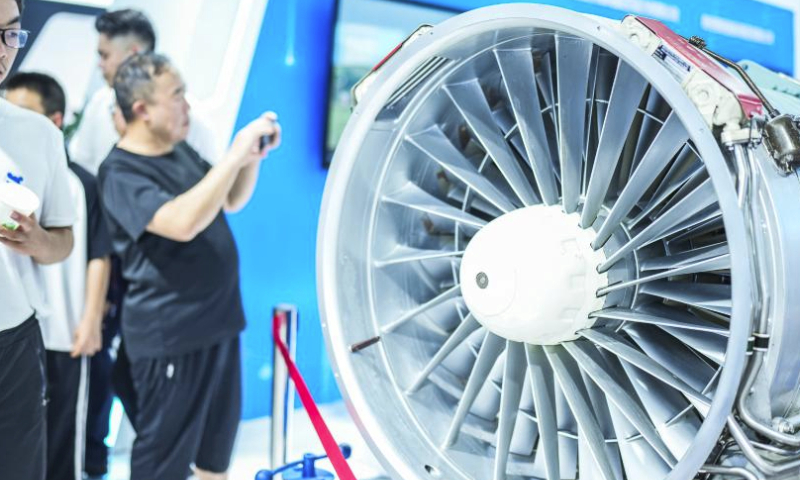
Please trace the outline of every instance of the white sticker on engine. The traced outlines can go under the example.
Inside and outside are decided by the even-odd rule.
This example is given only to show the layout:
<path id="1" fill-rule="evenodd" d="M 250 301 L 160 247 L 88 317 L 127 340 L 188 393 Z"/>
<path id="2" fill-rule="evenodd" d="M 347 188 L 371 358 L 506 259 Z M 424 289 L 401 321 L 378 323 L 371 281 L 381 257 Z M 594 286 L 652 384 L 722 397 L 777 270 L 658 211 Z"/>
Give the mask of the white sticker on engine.
<path id="1" fill-rule="evenodd" d="M 691 72 L 694 67 L 680 55 L 672 49 L 662 44 L 657 48 L 653 54 L 655 58 L 661 61 L 673 75 L 677 79 L 682 82 Z"/>

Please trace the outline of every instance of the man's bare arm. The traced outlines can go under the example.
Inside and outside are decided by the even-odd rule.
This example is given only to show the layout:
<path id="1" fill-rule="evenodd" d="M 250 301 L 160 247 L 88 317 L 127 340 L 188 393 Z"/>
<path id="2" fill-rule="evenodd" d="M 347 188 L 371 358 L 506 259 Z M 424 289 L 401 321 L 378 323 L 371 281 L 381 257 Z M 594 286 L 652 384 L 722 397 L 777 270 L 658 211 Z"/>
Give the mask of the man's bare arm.
<path id="1" fill-rule="evenodd" d="M 232 190 L 243 169 L 257 171 L 259 161 L 267 151 L 259 151 L 258 143 L 261 136 L 273 133 L 275 128 L 273 121 L 265 115 L 247 125 L 237 134 L 231 147 L 223 161 L 211 169 L 197 185 L 166 203 L 157 211 L 146 228 L 148 232 L 176 241 L 183 242 L 191 241 L 201 232 L 207 228 L 222 209 L 228 205 Z M 255 181 L 255 175 L 244 173 L 248 178 L 247 183 Z M 246 195 L 248 200 L 254 186 L 254 182 Z"/>
<path id="2" fill-rule="evenodd" d="M 73 247 L 73 236 L 71 227 L 42 228 L 34 216 L 27 217 L 15 212 L 11 216 L 20 226 L 15 230 L 10 230 L 0 226 L 0 243 L 23 255 L 30 256 L 38 263 L 44 265 L 60 262 L 69 256 Z"/>
<path id="3" fill-rule="evenodd" d="M 166 203 L 158 209 L 147 227 L 148 232 L 179 242 L 188 242 L 192 240 L 210 224 L 222 209 L 240 168 L 236 162 L 226 160 L 213 168 L 208 173 L 199 183 L 189 190 Z"/>
<path id="4" fill-rule="evenodd" d="M 111 268 L 110 257 L 95 258 L 89 261 L 86 274 L 86 288 L 83 315 L 75 333 L 71 355 L 75 359 L 82 355 L 93 355 L 102 348 L 102 323 L 104 315 Z"/>

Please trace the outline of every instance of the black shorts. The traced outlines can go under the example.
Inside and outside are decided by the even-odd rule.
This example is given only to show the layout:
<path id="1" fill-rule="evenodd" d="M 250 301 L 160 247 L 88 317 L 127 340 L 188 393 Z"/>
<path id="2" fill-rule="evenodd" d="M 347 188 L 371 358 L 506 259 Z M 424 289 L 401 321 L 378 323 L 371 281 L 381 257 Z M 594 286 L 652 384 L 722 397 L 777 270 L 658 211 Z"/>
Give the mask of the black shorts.
<path id="1" fill-rule="evenodd" d="M 186 478 L 190 466 L 193 462 L 197 468 L 215 473 L 227 472 L 241 415 L 241 375 L 239 341 L 238 336 L 213 346 L 185 354 L 161 358 L 136 360 L 131 363 L 131 372 L 137 400 L 137 436 L 133 446 L 131 461 L 131 480 L 173 480 Z"/>
<path id="2" fill-rule="evenodd" d="M 14 328 L 0 332 L 0 477 L 11 479 L 43 480 L 45 476 L 46 454 L 46 402 L 45 351 L 39 326 L 36 318 L 32 317 L 22 324 Z"/>

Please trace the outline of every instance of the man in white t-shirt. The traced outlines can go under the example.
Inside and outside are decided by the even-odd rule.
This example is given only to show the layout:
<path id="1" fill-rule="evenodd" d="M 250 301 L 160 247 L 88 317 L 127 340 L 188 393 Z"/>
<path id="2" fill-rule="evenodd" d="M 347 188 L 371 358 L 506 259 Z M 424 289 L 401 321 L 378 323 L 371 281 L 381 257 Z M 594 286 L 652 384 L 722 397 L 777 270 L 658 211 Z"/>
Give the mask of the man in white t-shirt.
<path id="1" fill-rule="evenodd" d="M 51 264 L 62 260 L 70 254 L 73 242 L 71 227 L 75 216 L 68 184 L 67 167 L 61 132 L 44 117 L 12 105 L 0 98 L 0 181 L 20 183 L 35 192 L 41 201 L 40 208 L 30 217 L 13 214 L 20 227 L 12 231 L 0 226 L 0 303 L 3 313 L 0 317 L 0 407 L 0 471 L 5 479 L 44 480 L 46 447 L 46 399 L 45 354 L 41 333 L 36 316 L 48 311 L 41 290 L 40 270 L 36 264 Z M 4 80 L 12 66 L 19 48 L 24 47 L 28 34 L 21 26 L 22 0 L 0 0 L 0 82 Z"/>
<path id="2" fill-rule="evenodd" d="M 50 316 L 39 318 L 46 350 L 48 389 L 47 434 L 47 480 L 82 480 L 89 381 L 89 357 L 99 351 L 102 345 L 102 326 L 110 269 L 111 242 L 100 204 L 96 179 L 79 165 L 69 162 L 69 183 L 77 216 L 73 227 L 74 249 L 67 259 L 54 265 L 42 266 L 45 292 L 50 310 Z M 11 103 L 46 116 L 61 130 L 63 124 L 66 101 L 64 90 L 54 78 L 44 74 L 32 72 L 16 73 L 4 83 L 5 97 Z"/>
<path id="3" fill-rule="evenodd" d="M 100 165 L 120 138 L 113 124 L 112 112 L 116 103 L 112 86 L 118 67 L 133 54 L 154 51 L 156 43 L 155 32 L 149 19 L 140 11 L 129 9 L 106 12 L 97 18 L 95 26 L 99 34 L 98 46 L 99 66 L 107 85 L 95 92 L 85 107 L 79 126 L 70 142 L 69 149 L 71 160 L 80 165 L 96 176 Z M 211 162 L 216 161 L 221 155 L 215 135 L 208 125 L 191 112 L 189 134 L 186 140 L 201 156 Z"/>

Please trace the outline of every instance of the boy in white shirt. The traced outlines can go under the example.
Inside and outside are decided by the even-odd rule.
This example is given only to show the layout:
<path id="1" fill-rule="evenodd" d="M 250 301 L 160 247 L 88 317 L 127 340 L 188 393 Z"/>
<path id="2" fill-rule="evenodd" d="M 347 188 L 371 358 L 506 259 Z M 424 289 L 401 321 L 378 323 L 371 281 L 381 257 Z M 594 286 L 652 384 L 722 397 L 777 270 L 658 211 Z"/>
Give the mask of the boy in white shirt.
<path id="1" fill-rule="evenodd" d="M 77 216 L 73 229 L 74 247 L 69 257 L 62 262 L 42 267 L 50 315 L 40 319 L 46 349 L 48 386 L 47 439 L 47 480 L 83 480 L 83 447 L 85 439 L 88 393 L 89 363 L 87 359 L 102 347 L 102 326 L 110 269 L 111 242 L 98 196 L 96 179 L 79 165 L 69 162 L 69 183 Z M 16 105 L 46 116 L 62 130 L 66 103 L 63 89 L 54 78 L 40 73 L 18 73 L 5 82 L 6 99 Z"/>
<path id="2" fill-rule="evenodd" d="M 67 180 L 67 168 L 61 132 L 44 117 L 20 108 L 0 98 L 0 181 L 20 183 L 33 191 L 41 200 L 40 208 L 28 218 L 16 213 L 12 216 L 20 226 L 15 231 L 0 227 L 0 301 L 4 312 L 0 317 L 0 388 L 0 469 L 4 479 L 44 480 L 46 447 L 46 400 L 45 352 L 36 316 L 47 314 L 47 308 L 41 291 L 38 264 L 50 264 L 63 260 L 71 252 L 73 240 L 71 228 L 75 215 Z M 0 83 L 4 80 L 12 66 L 19 48 L 24 47 L 28 34 L 21 26 L 22 0 L 0 0 Z"/>

